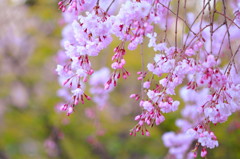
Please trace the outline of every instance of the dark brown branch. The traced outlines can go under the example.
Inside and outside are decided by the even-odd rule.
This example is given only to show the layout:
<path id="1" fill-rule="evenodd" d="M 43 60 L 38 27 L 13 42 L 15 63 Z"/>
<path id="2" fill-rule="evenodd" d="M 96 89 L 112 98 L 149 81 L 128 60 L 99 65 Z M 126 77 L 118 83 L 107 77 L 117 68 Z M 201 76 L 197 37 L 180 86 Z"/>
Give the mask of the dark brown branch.
<path id="1" fill-rule="evenodd" d="M 116 0 L 112 0 L 112 1 L 106 10 L 105 13 L 107 13 L 112 5 L 115 1 Z"/>

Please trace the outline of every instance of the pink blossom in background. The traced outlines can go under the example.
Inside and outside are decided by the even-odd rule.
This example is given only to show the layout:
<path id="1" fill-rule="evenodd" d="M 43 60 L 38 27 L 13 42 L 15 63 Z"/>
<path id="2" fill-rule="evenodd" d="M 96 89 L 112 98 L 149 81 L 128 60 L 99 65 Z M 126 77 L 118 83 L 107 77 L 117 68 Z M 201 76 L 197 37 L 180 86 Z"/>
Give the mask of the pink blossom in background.
<path id="1" fill-rule="evenodd" d="M 105 83 L 106 83 L 110 76 L 110 70 L 108 68 L 104 67 L 97 71 L 93 73 L 93 74 L 90 79 L 89 84 L 91 85 L 90 92 L 93 96 L 93 100 L 100 109 L 104 109 L 102 108 L 107 105 L 108 97 L 109 99 L 109 94 L 113 89 L 113 87 L 110 88 L 106 90 L 104 87 Z"/>

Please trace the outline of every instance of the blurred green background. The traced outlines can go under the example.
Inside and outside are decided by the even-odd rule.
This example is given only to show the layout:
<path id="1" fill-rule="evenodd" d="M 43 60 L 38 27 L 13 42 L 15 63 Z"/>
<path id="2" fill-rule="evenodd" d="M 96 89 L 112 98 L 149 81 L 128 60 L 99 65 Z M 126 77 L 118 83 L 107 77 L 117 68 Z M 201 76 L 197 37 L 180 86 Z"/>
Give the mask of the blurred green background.
<path id="1" fill-rule="evenodd" d="M 158 127 L 154 127 L 150 129 L 151 136 L 147 137 L 139 135 L 135 137 L 129 136 L 129 130 L 135 125 L 134 116 L 141 111 L 137 103 L 128 98 L 129 95 L 140 90 L 140 82 L 136 80 L 136 73 L 141 67 L 141 60 L 139 55 L 139 49 L 129 52 L 126 56 L 127 63 L 126 67 L 132 75 L 127 81 L 121 80 L 119 84 L 110 97 L 109 105 L 102 110 L 97 109 L 93 102 L 78 106 L 73 114 L 69 117 L 64 113 L 57 113 L 55 106 L 62 100 L 55 95 L 59 87 L 57 77 L 55 72 L 56 64 L 56 54 L 60 48 L 61 32 L 61 14 L 57 7 L 57 0 L 1 0 L 0 7 L 0 121 L 0 159 L 43 159 L 47 158 L 72 159 L 160 159 L 165 157 L 168 151 L 163 145 L 161 136 L 164 132 L 177 130 L 175 124 L 175 119 L 179 116 L 180 112 L 176 112 L 166 115 L 166 121 Z M 240 122 L 239 124 L 240 114 L 234 114 L 229 121 L 221 125 L 213 126 L 220 143 L 220 147 L 209 151 L 209 158 L 226 159 L 224 158 L 235 159 L 240 158 Z M 98 58 L 100 59 L 104 57 L 111 58 L 113 48 L 117 46 L 119 42 L 117 40 Z M 99 60 L 94 60 L 94 68 L 102 67 Z M 145 50 L 150 54 L 146 57 L 146 61 L 155 54 L 149 50 Z M 106 63 L 110 66 L 111 62 L 110 60 Z M 92 119 L 91 114 L 97 116 Z"/>

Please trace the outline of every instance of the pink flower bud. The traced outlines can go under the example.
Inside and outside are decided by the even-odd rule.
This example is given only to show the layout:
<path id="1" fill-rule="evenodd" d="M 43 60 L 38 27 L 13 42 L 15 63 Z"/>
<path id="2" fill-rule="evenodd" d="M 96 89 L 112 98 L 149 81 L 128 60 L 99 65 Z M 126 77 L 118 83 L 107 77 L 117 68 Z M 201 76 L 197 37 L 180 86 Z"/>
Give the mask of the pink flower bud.
<path id="1" fill-rule="evenodd" d="M 148 132 L 146 129 L 146 136 L 150 136 L 149 130 Z"/>
<path id="2" fill-rule="evenodd" d="M 130 98 L 135 98 L 137 95 L 136 94 L 132 94 L 131 93 Z"/>
<path id="3" fill-rule="evenodd" d="M 112 63 L 111 67 L 114 69 L 118 69 L 119 68 L 119 64 L 117 62 L 113 62 L 115 63 Z"/>
<path id="4" fill-rule="evenodd" d="M 68 110 L 67 114 L 68 116 L 73 113 L 74 110 L 73 107 L 68 107 Z"/>
<path id="5" fill-rule="evenodd" d="M 141 126 L 142 126 L 144 122 L 141 120 L 140 120 L 138 124 Z"/>
<path id="6" fill-rule="evenodd" d="M 61 1 L 59 2 L 58 3 L 59 6 L 63 4 L 63 2 Z"/>
<path id="7" fill-rule="evenodd" d="M 204 147 L 201 151 L 201 157 L 206 157 L 207 153 L 207 151 Z"/>
<path id="8" fill-rule="evenodd" d="M 110 86 L 107 82 L 104 87 L 105 90 L 108 90 Z"/>
<path id="9" fill-rule="evenodd" d="M 143 83 L 143 88 L 149 89 L 150 88 L 150 84 L 152 84 L 148 81 L 147 81 Z"/>
<path id="10" fill-rule="evenodd" d="M 142 99 L 139 104 L 141 106 L 143 106 L 144 101 Z"/>
<path id="11" fill-rule="evenodd" d="M 85 76 L 83 79 L 83 82 L 87 82 L 88 80 Z"/>
<path id="12" fill-rule="evenodd" d="M 194 158 L 198 157 L 197 156 L 197 152 L 194 152 Z"/>
<path id="13" fill-rule="evenodd" d="M 135 120 L 139 120 L 141 117 L 142 116 L 138 115 L 135 117 Z"/>
<path id="14" fill-rule="evenodd" d="M 123 79 L 127 79 L 127 76 L 124 72 L 123 77 Z"/>
<path id="15" fill-rule="evenodd" d="M 123 59 L 121 59 L 121 64 L 122 66 L 126 64 L 126 61 Z"/>

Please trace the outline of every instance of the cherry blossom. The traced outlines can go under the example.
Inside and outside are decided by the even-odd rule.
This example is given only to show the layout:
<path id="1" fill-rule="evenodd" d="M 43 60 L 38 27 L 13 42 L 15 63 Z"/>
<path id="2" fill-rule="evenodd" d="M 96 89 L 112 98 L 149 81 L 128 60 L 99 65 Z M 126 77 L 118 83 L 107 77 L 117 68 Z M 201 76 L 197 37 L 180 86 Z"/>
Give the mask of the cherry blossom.
<path id="1" fill-rule="evenodd" d="M 178 133 L 172 132 L 167 132 L 162 137 L 164 144 L 169 150 L 169 155 L 175 158 L 195 158 L 199 149 L 201 158 L 207 156 L 207 151 L 219 146 L 217 138 L 211 127 L 220 123 L 226 122 L 231 115 L 240 109 L 239 91 L 240 93 L 239 68 L 238 55 L 240 48 L 239 43 L 239 25 L 240 21 L 239 2 L 233 1 L 229 2 L 221 1 L 222 8 L 216 7 L 216 2 L 204 1 L 199 2 L 200 10 L 197 14 L 189 11 L 190 4 L 186 2 L 184 9 L 180 1 L 176 3 L 169 0 L 128 0 L 110 1 L 92 0 L 88 1 L 80 0 L 60 0 L 59 7 L 63 12 L 65 26 L 61 43 L 63 50 L 59 52 L 58 63 L 56 70 L 59 77 L 59 81 L 63 88 L 57 93 L 67 101 L 60 108 L 69 115 L 74 112 L 75 106 L 92 98 L 86 93 L 90 84 L 90 92 L 93 96 L 93 101 L 102 108 L 107 104 L 108 93 L 110 93 L 120 80 L 126 80 L 130 75 L 127 65 L 129 61 L 124 58 L 129 51 L 141 48 L 142 67 L 137 74 L 137 79 L 141 84 L 140 93 L 131 92 L 130 98 L 136 101 L 141 111 L 135 118 L 136 124 L 130 131 L 130 135 L 135 135 L 139 132 L 143 135 L 150 136 L 149 127 L 162 123 L 165 119 L 165 113 L 176 112 L 180 107 L 182 117 L 176 120 L 176 125 L 179 129 Z M 106 68 L 96 71 L 91 59 L 105 53 L 105 49 L 113 43 L 113 37 L 117 37 L 120 42 L 114 46 L 115 49 L 111 52 L 112 64 L 108 66 L 111 70 Z M 152 50 L 151 54 L 144 50 L 145 45 Z M 227 9 L 232 7 L 232 15 L 228 15 Z M 145 56 L 151 56 L 152 60 L 146 61 Z M 181 96 L 181 100 L 177 100 L 177 96 Z M 191 147 L 194 142 L 195 146 Z"/>

